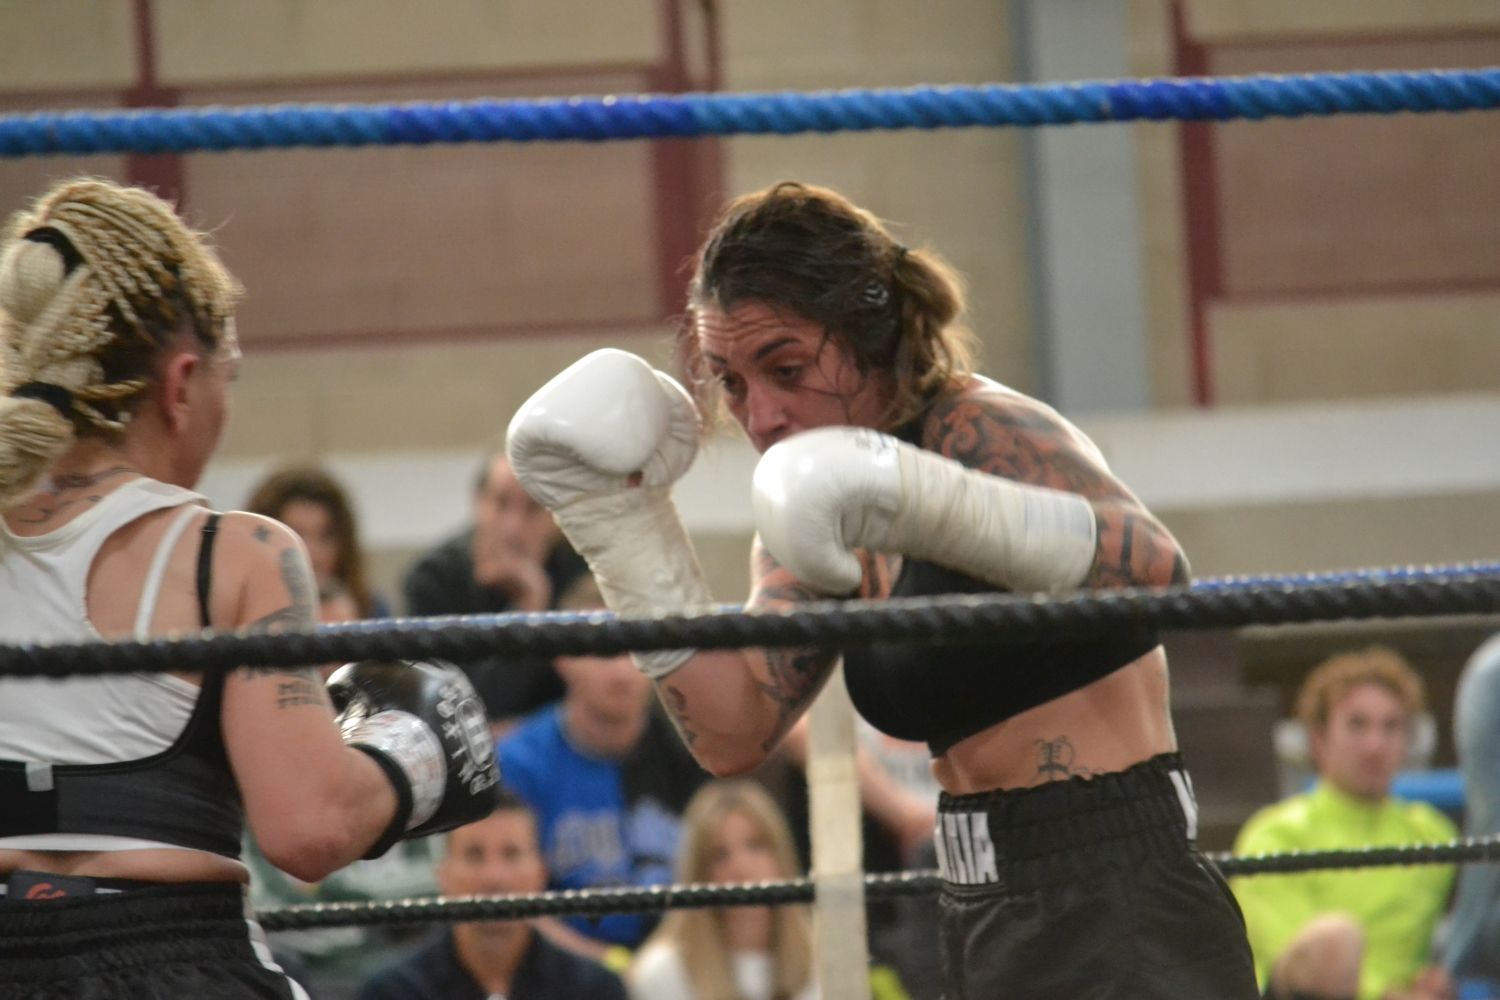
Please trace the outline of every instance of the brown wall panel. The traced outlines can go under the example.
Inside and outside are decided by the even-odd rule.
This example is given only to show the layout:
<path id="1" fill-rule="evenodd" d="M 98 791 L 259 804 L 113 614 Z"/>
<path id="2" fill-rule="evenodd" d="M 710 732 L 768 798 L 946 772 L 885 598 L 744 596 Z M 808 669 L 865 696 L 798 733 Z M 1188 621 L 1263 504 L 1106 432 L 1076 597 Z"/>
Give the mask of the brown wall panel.
<path id="1" fill-rule="evenodd" d="M 1192 511 L 1168 511 L 1161 516 L 1187 553 L 1196 577 L 1244 574 L 1313 572 L 1376 566 L 1437 564 L 1500 559 L 1500 537 L 1493 529 L 1496 509 L 1500 509 L 1500 495 L 1492 491 L 1438 496 L 1387 498 L 1353 498 L 1323 502 L 1290 502 L 1277 504 L 1208 506 Z"/>
<path id="2" fill-rule="evenodd" d="M 1194 39 L 1215 44 L 1259 39 L 1316 36 L 1353 36 L 1377 34 L 1402 34 L 1447 30 L 1468 30 L 1500 27 L 1500 8 L 1491 0 L 1316 0 L 1181 0 L 1187 12 L 1187 26 Z"/>
<path id="3" fill-rule="evenodd" d="M 127 0 L 0 0 L 0 36 L 5 50 L 0 62 L 0 93 L 55 90 L 77 91 L 128 86 L 136 79 L 135 5 Z"/>
<path id="4" fill-rule="evenodd" d="M 1500 140 L 1492 113 L 1451 115 L 1350 116 L 1221 125 L 1216 128 L 1219 209 L 1222 226 L 1225 293 L 1232 296 L 1377 289 L 1382 287 L 1500 285 Z M 1209 63 L 1214 73 L 1340 71 L 1370 68 L 1478 67 L 1500 63 L 1500 34 L 1488 37 L 1411 40 L 1356 40 L 1298 45 L 1248 44 L 1213 49 Z"/>
<path id="5" fill-rule="evenodd" d="M 646 143 L 537 143 L 224 154 L 194 157 L 187 163 L 186 184 L 195 217 L 222 226 L 220 241 L 230 262 L 250 289 L 241 323 L 247 343 L 278 342 L 333 334 L 393 337 L 621 322 L 659 315 L 650 151 Z M 495 89 L 475 82 L 379 87 L 381 100 L 476 96 Z M 299 88 L 298 101 L 373 100 L 377 87 Z M 621 91 L 640 87 L 638 76 L 550 80 L 564 93 L 586 82 Z M 246 92 L 198 92 L 194 102 L 230 103 L 247 98 Z"/>
<path id="6" fill-rule="evenodd" d="M 261 350 L 250 340 L 235 392 L 233 412 L 218 456 L 230 460 L 250 457 L 417 450 L 480 449 L 502 431 L 520 404 L 552 375 L 590 351 L 607 345 L 633 351 L 662 366 L 669 364 L 668 332 L 655 325 L 528 337 L 502 341 L 445 342 L 423 345 L 416 335 L 395 346 L 370 348 L 347 344 L 331 350 Z"/>
<path id="7" fill-rule="evenodd" d="M 1220 403 L 1288 402 L 1377 397 L 1394 393 L 1450 393 L 1500 390 L 1500 293 L 1342 298 L 1319 301 L 1227 302 L 1210 310 L 1210 325 L 1214 346 L 1214 377 Z"/>
<path id="8" fill-rule="evenodd" d="M 197 86 L 227 81 L 275 81 L 370 75 L 400 76 L 568 65 L 653 63 L 660 58 L 661 35 L 656 15 L 658 0 L 503 0 L 428 0 L 419 4 L 399 0 L 154 0 L 163 82 L 171 86 Z"/>

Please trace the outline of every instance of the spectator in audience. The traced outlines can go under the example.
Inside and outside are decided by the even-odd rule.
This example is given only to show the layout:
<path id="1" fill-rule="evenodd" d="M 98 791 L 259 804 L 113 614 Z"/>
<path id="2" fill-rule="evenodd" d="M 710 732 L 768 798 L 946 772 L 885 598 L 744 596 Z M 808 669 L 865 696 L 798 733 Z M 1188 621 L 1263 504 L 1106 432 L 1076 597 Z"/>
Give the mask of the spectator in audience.
<path id="1" fill-rule="evenodd" d="M 483 1000 L 496 997 L 512 1000 L 625 1000 L 625 989 L 617 976 L 599 965 L 555 946 L 521 919 L 460 923 L 439 931 L 419 949 L 377 972 L 359 990 L 356 1000 Z M 514 796 L 504 792 L 493 815 L 455 830 L 448 836 L 445 851 L 437 869 L 437 881 L 444 897 L 541 892 L 548 879 L 540 851 L 536 819 L 526 805 Z"/>
<path id="2" fill-rule="evenodd" d="M 707 778 L 684 747 L 664 713 L 656 706 L 651 682 L 635 669 L 627 653 L 608 656 L 559 656 L 555 663 L 567 689 L 562 701 L 531 714 L 498 743 L 504 783 L 536 811 L 552 890 L 668 883 L 678 844 L 680 818 L 689 798 Z M 596 919 L 578 918 L 543 923 L 548 933 L 578 952 L 622 965 L 629 957 L 610 948 L 634 948 L 648 935 L 656 920 L 651 914 L 616 914 Z M 604 607 L 593 576 L 583 575 L 556 602 L 561 610 L 585 611 Z"/>
<path id="3" fill-rule="evenodd" d="M 1500 635 L 1483 642 L 1467 662 L 1457 690 L 1454 721 L 1455 742 L 1464 785 L 1465 835 L 1472 837 L 1500 835 Z M 1492 864 L 1473 864 L 1465 866 L 1458 878 L 1458 891 L 1449 932 L 1444 966 L 1456 976 L 1479 977 L 1500 981 L 1500 869 Z"/>
<path id="4" fill-rule="evenodd" d="M 557 597 L 586 570 L 585 564 L 565 541 L 550 514 L 523 490 L 511 469 L 502 443 L 497 442 L 485 454 L 473 489 L 472 525 L 427 552 L 410 569 L 403 580 L 407 612 L 419 616 L 543 611 L 555 608 Z M 550 659 L 487 658 L 463 664 L 485 703 L 491 719 L 500 725 L 557 700 L 564 690 Z"/>
<path id="5" fill-rule="evenodd" d="M 1431 941 L 1454 878 L 1452 866 L 1414 866 L 1239 877 L 1232 884 L 1245 916 L 1259 977 L 1268 998 L 1359 998 L 1363 1000 L 1435 1000 L 1453 995 L 1448 975 L 1430 964 Z M 1243 826 L 1234 853 L 1247 855 L 1447 841 L 1456 835 L 1453 824 L 1432 806 L 1393 798 L 1390 791 L 1417 716 L 1423 711 L 1423 682 L 1399 655 L 1387 648 L 1376 647 L 1334 656 L 1314 669 L 1299 693 L 1296 709 L 1307 731 L 1318 780 L 1312 789 L 1260 810 Z"/>
<path id="6" fill-rule="evenodd" d="M 815 996 L 811 922 L 805 906 L 778 906 L 672 910 L 636 957 L 626 977 L 633 1000 L 773 1000 L 812 1000 Z M 798 873 L 795 849 L 786 820 L 764 789 L 748 781 L 717 781 L 703 787 L 689 804 L 684 820 L 675 880 L 682 883 L 731 883 L 794 878 Z"/>
<path id="7" fill-rule="evenodd" d="M 786 905 L 777 907 L 728 907 L 721 909 L 683 909 L 670 912 L 637 955 L 626 976 L 632 1000 L 813 1000 L 820 995 L 814 977 L 812 928 L 805 906 Z M 682 844 L 677 863 L 676 882 L 698 884 L 735 883 L 794 878 L 800 872 L 793 837 L 784 814 L 758 782 L 725 779 L 703 786 L 689 805 L 684 818 Z M 888 967 L 876 965 L 870 969 L 869 986 L 873 1000 L 910 1000 L 900 977 Z"/>
<path id="8" fill-rule="evenodd" d="M 345 490 L 327 471 L 311 466 L 286 466 L 271 473 L 254 488 L 246 509 L 280 521 L 295 531 L 303 539 L 317 580 L 321 621 L 328 622 L 383 617 L 390 615 L 389 603 L 371 588 L 366 577 L 364 558 L 355 513 Z"/>

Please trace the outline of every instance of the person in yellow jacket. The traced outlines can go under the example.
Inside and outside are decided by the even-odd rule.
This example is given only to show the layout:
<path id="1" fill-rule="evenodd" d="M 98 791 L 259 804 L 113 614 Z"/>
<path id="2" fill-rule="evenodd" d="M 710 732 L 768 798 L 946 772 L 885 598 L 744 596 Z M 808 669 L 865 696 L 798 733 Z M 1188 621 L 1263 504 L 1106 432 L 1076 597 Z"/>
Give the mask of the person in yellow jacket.
<path id="1" fill-rule="evenodd" d="M 1246 920 L 1258 976 L 1266 997 L 1282 1000 L 1437 1000 L 1454 995 L 1448 976 L 1430 962 L 1430 943 L 1455 878 L 1453 866 L 1412 866 L 1237 877 L 1231 883 Z M 1447 841 L 1458 835 L 1453 823 L 1432 806 L 1391 796 L 1391 786 L 1406 754 L 1413 724 L 1424 708 L 1423 682 L 1398 654 L 1383 647 L 1333 656 L 1310 673 L 1298 696 L 1297 713 L 1306 727 L 1318 778 L 1312 789 L 1259 810 L 1241 829 L 1234 853 L 1247 855 Z"/>

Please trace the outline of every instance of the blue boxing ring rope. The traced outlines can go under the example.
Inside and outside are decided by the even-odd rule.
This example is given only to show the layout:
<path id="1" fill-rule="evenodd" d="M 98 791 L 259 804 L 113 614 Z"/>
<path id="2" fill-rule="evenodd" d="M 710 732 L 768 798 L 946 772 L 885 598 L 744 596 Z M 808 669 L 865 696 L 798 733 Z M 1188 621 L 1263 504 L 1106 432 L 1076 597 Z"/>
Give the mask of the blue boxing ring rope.
<path id="1" fill-rule="evenodd" d="M 851 131 L 1245 119 L 1409 112 L 1454 112 L 1500 109 L 1500 68 L 1481 69 L 1102 81 L 1059 84 L 926 86 L 805 93 L 625 95 L 533 100 L 481 100 L 367 105 L 295 105 L 0 115 L 0 156 L 15 157 L 56 154 L 155 153 L 308 147 L 343 147 L 478 142 L 591 141 Z"/>

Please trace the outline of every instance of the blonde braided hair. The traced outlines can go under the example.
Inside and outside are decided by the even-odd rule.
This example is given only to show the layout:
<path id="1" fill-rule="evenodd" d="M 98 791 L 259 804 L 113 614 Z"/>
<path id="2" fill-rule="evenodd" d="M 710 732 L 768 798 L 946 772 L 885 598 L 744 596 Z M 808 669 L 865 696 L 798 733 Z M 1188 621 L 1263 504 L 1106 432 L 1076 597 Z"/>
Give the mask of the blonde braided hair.
<path id="1" fill-rule="evenodd" d="M 0 490 L 0 512 L 33 489 L 51 464 L 80 436 L 119 437 L 126 428 L 135 402 L 153 382 L 153 361 L 186 324 L 210 350 L 233 342 L 232 312 L 242 290 L 201 234 L 188 228 L 169 204 L 147 190 L 86 178 L 61 182 L 9 222 L 0 251 Z M 39 384 L 48 391 L 40 398 L 15 392 Z"/>

